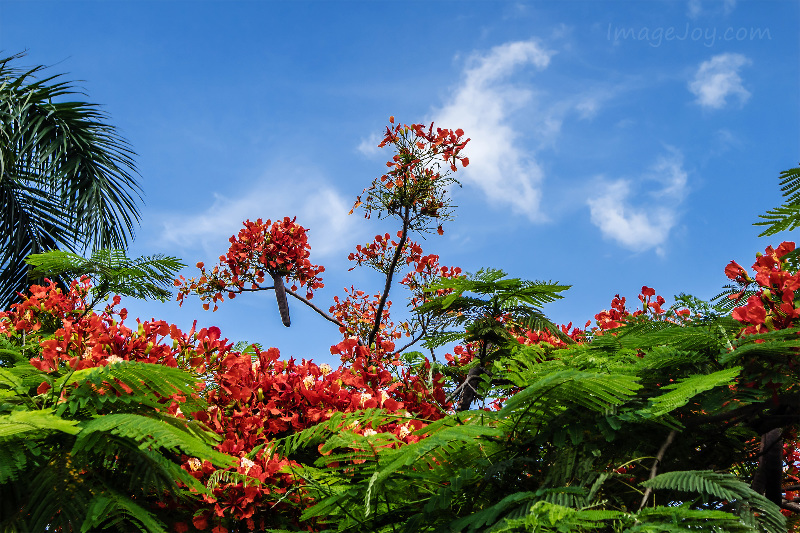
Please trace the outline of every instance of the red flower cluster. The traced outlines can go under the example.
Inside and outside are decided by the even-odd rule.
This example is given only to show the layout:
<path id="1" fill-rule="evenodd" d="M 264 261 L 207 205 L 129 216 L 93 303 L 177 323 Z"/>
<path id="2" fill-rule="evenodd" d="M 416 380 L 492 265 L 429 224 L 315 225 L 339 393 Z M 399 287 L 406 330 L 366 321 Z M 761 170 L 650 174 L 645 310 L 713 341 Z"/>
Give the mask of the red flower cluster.
<path id="1" fill-rule="evenodd" d="M 795 293 L 800 286 L 800 273 L 793 274 L 787 270 L 788 262 L 784 257 L 795 249 L 795 242 L 784 242 L 776 249 L 768 246 L 763 254 L 757 254 L 757 258 L 752 267 L 756 274 L 755 279 L 751 278 L 741 266 L 732 260 L 725 270 L 727 277 L 738 283 L 743 291 L 731 296 L 732 300 L 740 298 L 745 290 L 753 284 L 758 285 L 757 293 L 748 298 L 746 305 L 735 308 L 732 314 L 733 318 L 747 325 L 743 334 L 760 333 L 797 326 L 800 315 L 800 293 L 796 298 Z"/>
<path id="2" fill-rule="evenodd" d="M 344 289 L 346 296 L 342 299 L 334 295 L 334 305 L 329 308 L 330 313 L 340 322 L 345 325 L 339 328 L 340 332 L 344 334 L 345 338 L 354 337 L 362 339 L 366 339 L 375 321 L 380 295 L 369 295 L 353 287 Z M 387 300 L 383 309 L 378 333 L 385 338 L 396 339 L 402 336 L 390 318 L 391 301 Z"/>
<path id="3" fill-rule="evenodd" d="M 304 500 L 301 480 L 292 476 L 289 467 L 297 464 L 269 453 L 271 439 L 282 437 L 329 419 L 333 413 L 379 408 L 408 417 L 406 421 L 396 421 L 376 428 L 355 426 L 346 428 L 358 434 L 393 433 L 399 442 L 415 442 L 421 437 L 411 434 L 425 426 L 423 419 L 436 420 L 445 415 L 439 404 L 444 404 L 443 379 L 439 379 L 437 389 L 429 391 L 415 375 L 398 382 L 385 368 L 381 360 L 354 339 L 348 339 L 331 348 L 331 352 L 339 355 L 351 364 L 336 369 L 304 360 L 299 364 L 293 359 L 281 360 L 278 349 L 256 350 L 253 357 L 231 352 L 220 364 L 214 382 L 219 386 L 208 393 L 209 411 L 194 415 L 226 439 L 217 447 L 220 451 L 241 459 L 238 471 L 260 482 L 247 486 L 241 482 L 221 483 L 214 490 L 214 497 L 206 502 L 214 505 L 213 511 L 204 506 L 198 506 L 194 525 L 199 529 L 213 519 L 227 523 L 243 519 L 249 528 L 277 527 L 276 517 L 298 516 L 309 503 Z M 206 483 L 215 471 L 195 458 L 186 458 L 182 467 Z M 390 353 L 394 346 L 384 340 L 383 350 Z M 262 450 L 251 456 L 260 445 Z"/>
<path id="4" fill-rule="evenodd" d="M 640 295 L 638 297 L 642 304 L 642 309 L 631 311 L 626 307 L 626 298 L 617 294 L 612 301 L 610 310 L 604 310 L 595 315 L 596 324 L 601 331 L 604 331 L 620 327 L 632 321 L 638 317 L 649 316 L 650 318 L 657 319 L 663 317 L 667 312 L 660 307 L 665 303 L 665 299 L 661 295 L 657 296 L 654 289 L 643 285 Z"/>
<path id="5" fill-rule="evenodd" d="M 725 268 L 726 276 L 738 284 L 741 291 L 729 297 L 733 300 L 739 300 L 747 289 L 755 285 L 756 293 L 748 298 L 745 305 L 735 308 L 732 313 L 732 317 L 745 325 L 742 335 L 763 333 L 800 326 L 800 294 L 795 295 L 800 285 L 800 273 L 792 273 L 787 255 L 795 249 L 795 242 L 783 242 L 775 249 L 769 245 L 763 254 L 756 254 L 756 260 L 752 267 L 756 274 L 754 279 L 736 261 L 731 261 Z M 780 380 L 780 374 L 794 375 L 797 362 L 796 354 L 788 350 L 784 361 L 771 363 L 768 368 L 752 376 L 756 380 L 741 386 L 748 388 L 756 386 L 759 381 L 767 388 L 772 390 L 776 403 L 778 386 L 775 380 Z M 797 485 L 800 480 L 800 448 L 795 430 L 790 430 L 788 434 L 783 435 L 784 484 Z M 798 491 L 787 491 L 783 497 L 792 502 L 798 495 Z M 792 516 L 792 511 L 782 510 L 785 515 Z"/>
<path id="6" fill-rule="evenodd" d="M 448 216 L 449 205 L 445 197 L 447 186 L 456 181 L 452 179 L 442 179 L 457 170 L 456 162 L 460 162 L 464 168 L 469 164 L 469 159 L 460 154 L 470 139 L 463 139 L 464 132 L 460 129 L 454 130 L 438 128 L 434 131 L 433 123 L 427 128 L 421 124 L 403 125 L 394 123 L 394 117 L 390 117 L 390 124 L 379 147 L 394 145 L 397 153 L 385 164 L 390 170 L 373 182 L 372 186 L 364 190 L 367 196 L 363 203 L 360 195 L 350 212 L 363 205 L 368 219 L 373 210 L 399 214 L 405 210 L 410 217 L 419 222 L 419 229 L 429 228 L 425 219 L 435 219 Z M 440 223 L 436 229 L 441 235 L 443 231 Z M 447 167 L 442 171 L 443 163 Z"/>
<path id="7" fill-rule="evenodd" d="M 232 299 L 237 294 L 248 291 L 262 290 L 266 276 L 279 276 L 294 284 L 291 290 L 296 291 L 299 285 L 307 288 L 306 298 L 311 299 L 315 290 L 324 286 L 319 276 L 324 270 L 323 266 L 314 265 L 308 260 L 310 247 L 307 240 L 307 230 L 295 222 L 296 218 L 286 218 L 272 223 L 269 219 L 265 222 L 260 218 L 255 222 L 247 220 L 238 235 L 230 238 L 231 245 L 227 254 L 220 257 L 220 264 L 207 271 L 203 263 L 196 264 L 201 271 L 200 277 L 187 280 L 182 276 L 174 282 L 178 289 L 178 301 L 182 304 L 184 298 L 191 293 L 197 293 L 203 301 L 210 300 L 214 303 L 214 311 L 218 308 L 216 304 L 224 299 L 224 292 Z M 210 303 L 204 303 L 203 308 L 209 310 Z"/>
<path id="8" fill-rule="evenodd" d="M 13 305 L 9 311 L 0 314 L 8 320 L 0 320 L 0 333 L 6 332 L 5 328 L 13 327 L 15 331 L 35 332 L 48 325 L 52 328 L 58 327 L 63 319 L 76 319 L 84 312 L 84 301 L 91 283 L 88 276 L 73 283 L 69 292 L 64 294 L 51 279 L 45 280 L 46 286 L 33 285 L 29 289 L 29 295 L 20 303 Z"/>
<path id="9" fill-rule="evenodd" d="M 184 333 L 178 328 L 163 321 L 139 322 L 136 331 L 124 325 L 127 310 L 114 310 L 121 300 L 117 295 L 103 313 L 85 312 L 86 306 L 85 298 L 91 283 L 86 279 L 74 283 L 66 295 L 51 280 L 46 287 L 35 285 L 30 288 L 31 295 L 22 302 L 13 305 L 10 311 L 0 313 L 0 333 L 9 336 L 40 331 L 45 324 L 58 324 L 50 338 L 40 342 L 41 351 L 30 362 L 41 371 L 50 372 L 68 366 L 76 370 L 106 365 L 110 362 L 125 360 L 160 364 L 203 372 L 216 364 L 220 357 L 225 355 L 231 347 L 220 335 L 219 329 L 215 327 Z"/>
<path id="10" fill-rule="evenodd" d="M 52 338 L 40 342 L 41 352 L 30 361 L 45 372 L 68 366 L 78 369 L 105 365 L 121 359 L 184 367 L 211 376 L 211 382 L 205 393 L 209 410 L 190 414 L 224 438 L 216 449 L 238 459 L 238 467 L 229 469 L 248 479 L 220 477 L 211 464 L 199 458 L 183 457 L 182 468 L 206 484 L 216 475 L 217 481 L 212 494 L 188 509 L 172 507 L 177 516 L 190 514 L 193 520 L 174 523 L 175 531 L 201 530 L 228 531 L 228 527 L 267 528 L 299 523 L 299 516 L 309 505 L 300 480 L 291 474 L 293 462 L 270 452 L 271 441 L 329 419 L 332 414 L 379 407 L 401 416 L 394 422 L 378 427 L 352 427 L 347 429 L 365 435 L 381 432 L 394 434 L 398 444 L 418 441 L 420 436 L 414 434 L 429 422 L 443 417 L 446 410 L 443 375 L 433 375 L 433 390 L 424 379 L 405 371 L 398 380 L 387 370 L 384 355 L 394 352 L 393 342 L 378 338 L 379 349 L 371 350 L 348 338 L 330 349 L 349 364 L 335 369 L 307 361 L 281 360 L 278 349 L 255 350 L 253 356 L 231 351 L 232 346 L 216 327 L 186 333 L 163 321 L 142 322 L 132 331 L 112 306 L 102 313 L 83 313 L 89 283 L 84 282 L 65 294 L 53 284 L 31 287 L 32 295 L 6 313 L 0 313 L 0 334 L 15 336 L 39 331 L 45 322 L 59 323 Z M 181 398 L 165 398 L 165 411 L 180 415 Z"/>
<path id="11" fill-rule="evenodd" d="M 558 336 L 546 329 L 541 331 L 525 330 L 516 337 L 518 342 L 524 345 L 533 345 L 542 343 L 546 343 L 558 348 L 562 348 L 569 345 Z M 577 343 L 584 343 L 586 331 L 573 326 L 571 321 L 568 325 L 559 325 L 561 332 L 573 340 Z"/>

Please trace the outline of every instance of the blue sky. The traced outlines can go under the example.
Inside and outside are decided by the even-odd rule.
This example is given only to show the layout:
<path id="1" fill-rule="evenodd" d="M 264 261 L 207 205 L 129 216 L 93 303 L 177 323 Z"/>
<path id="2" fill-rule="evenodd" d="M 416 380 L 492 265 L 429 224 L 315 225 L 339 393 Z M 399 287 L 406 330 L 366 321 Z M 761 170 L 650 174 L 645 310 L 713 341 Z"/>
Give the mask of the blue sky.
<path id="1" fill-rule="evenodd" d="M 130 255 L 163 253 L 180 257 L 188 264 L 215 261 L 244 219 L 293 217 L 310 230 L 311 262 L 326 265 L 325 284 L 313 301 L 326 309 L 345 286 L 378 293 L 381 281 L 369 271 L 348 271 L 347 254 L 379 233 L 397 231 L 390 222 L 347 215 L 356 195 L 381 173 L 391 152 L 375 148 L 390 114 L 402 122 L 430 122 L 467 132 L 470 167 L 457 173 L 464 187 L 452 191 L 458 218 L 422 243 L 426 252 L 440 254 L 442 263 L 473 271 L 483 267 L 501 268 L 516 278 L 555 280 L 572 286 L 564 299 L 545 309 L 555 322 L 582 324 L 607 306 L 616 292 L 634 300 L 643 284 L 668 298 L 682 291 L 710 299 L 726 281 L 722 270 L 730 260 L 752 265 L 755 252 L 791 236 L 760 240 L 752 223 L 766 210 L 779 204 L 778 173 L 799 164 L 800 4 L 792 1 L 464 1 L 212 1 L 0 2 L 0 48 L 8 55 L 26 50 L 25 65 L 45 64 L 77 81 L 92 102 L 99 102 L 134 148 L 145 194 L 142 222 Z M 187 329 L 196 318 L 199 325 L 218 325 L 226 337 L 280 348 L 284 355 L 333 362 L 328 347 L 339 340 L 337 328 L 292 302 L 292 328 L 281 326 L 272 292 L 241 296 L 215 313 L 203 312 L 197 299 L 186 304 L 125 302 L 133 317 L 165 319 Z M 393 293 L 394 309 L 401 310 L 406 296 L 398 286 Z"/>

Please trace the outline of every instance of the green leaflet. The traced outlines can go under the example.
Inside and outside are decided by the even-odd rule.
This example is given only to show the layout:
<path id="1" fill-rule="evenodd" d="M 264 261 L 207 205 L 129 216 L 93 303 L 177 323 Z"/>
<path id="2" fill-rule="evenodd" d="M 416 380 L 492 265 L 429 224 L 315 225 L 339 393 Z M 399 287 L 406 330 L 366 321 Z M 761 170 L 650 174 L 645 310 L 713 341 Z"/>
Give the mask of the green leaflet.
<path id="1" fill-rule="evenodd" d="M 104 403 L 132 403 L 157 409 L 163 407 L 162 398 L 178 394 L 185 398 L 183 410 L 187 412 L 196 412 L 205 408 L 205 403 L 196 397 L 196 378 L 184 370 L 157 364 L 132 361 L 120 361 L 103 367 L 93 367 L 66 374 L 54 382 L 54 388 L 58 391 L 69 384 L 67 401 L 59 405 L 59 412 L 63 413 L 68 409 L 72 413 L 90 403 L 97 408 L 101 408 Z M 97 393 L 97 388 L 105 389 L 107 393 L 101 395 Z"/>
<path id="2" fill-rule="evenodd" d="M 571 369 L 564 369 L 547 374 L 526 387 L 507 401 L 501 412 L 503 416 L 511 417 L 518 411 L 543 414 L 556 412 L 555 405 L 577 405 L 601 412 L 615 405 L 619 405 L 641 388 L 635 376 L 602 374 Z"/>
<path id="3" fill-rule="evenodd" d="M 234 460 L 228 456 L 214 450 L 200 441 L 188 432 L 173 426 L 163 421 L 138 414 L 109 414 L 98 417 L 84 424 L 80 433 L 73 446 L 72 453 L 79 453 L 85 449 L 94 433 L 108 433 L 139 442 L 139 448 L 160 447 L 175 452 L 182 452 L 187 455 L 209 460 L 215 464 L 227 466 L 235 466 Z"/>
<path id="4" fill-rule="evenodd" d="M 713 497 L 718 501 L 732 502 L 746 521 L 759 524 L 766 531 L 770 533 L 786 533 L 786 520 L 777 506 L 755 491 L 735 476 L 711 471 L 674 471 L 661 474 L 641 484 L 652 489 L 673 490 L 697 493 Z"/>
<path id="5" fill-rule="evenodd" d="M 66 433 L 70 435 L 77 435 L 81 430 L 78 426 L 78 421 L 72 420 L 66 420 L 54 414 L 52 409 L 42 409 L 44 410 L 22 411 L 13 411 L 7 415 L 0 415 L 0 438 L 16 437 L 28 432 L 34 431 L 39 432 L 41 431 L 48 432 L 52 431 Z"/>
<path id="6" fill-rule="evenodd" d="M 673 390 L 651 399 L 650 406 L 643 413 L 656 417 L 661 416 L 687 404 L 693 398 L 699 394 L 719 386 L 731 384 L 741 371 L 741 367 L 735 367 L 730 369 L 718 371 L 711 374 L 690 376 L 660 388 Z"/>

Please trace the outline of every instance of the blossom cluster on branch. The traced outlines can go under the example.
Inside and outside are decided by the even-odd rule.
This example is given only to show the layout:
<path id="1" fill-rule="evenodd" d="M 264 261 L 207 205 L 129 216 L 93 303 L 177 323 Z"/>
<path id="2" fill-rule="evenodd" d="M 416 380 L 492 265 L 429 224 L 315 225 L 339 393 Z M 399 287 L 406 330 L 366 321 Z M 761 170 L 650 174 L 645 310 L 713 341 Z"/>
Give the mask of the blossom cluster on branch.
<path id="1" fill-rule="evenodd" d="M 182 304 L 187 295 L 196 294 L 204 301 L 203 308 L 208 310 L 212 302 L 217 310 L 217 302 L 223 301 L 226 294 L 230 300 L 240 293 L 265 289 L 264 284 L 268 277 L 278 277 L 292 283 L 292 291 L 305 286 L 307 299 L 313 298 L 313 291 L 324 286 L 320 274 L 325 271 L 323 266 L 313 265 L 309 260 L 309 246 L 306 233 L 307 229 L 296 223 L 296 218 L 287 217 L 276 221 L 258 219 L 254 221 L 246 220 L 238 234 L 230 238 L 231 245 L 226 255 L 219 257 L 220 264 L 207 270 L 202 262 L 196 265 L 202 271 L 198 277 L 187 280 L 182 276 L 174 282 L 178 290 L 178 301 Z"/>

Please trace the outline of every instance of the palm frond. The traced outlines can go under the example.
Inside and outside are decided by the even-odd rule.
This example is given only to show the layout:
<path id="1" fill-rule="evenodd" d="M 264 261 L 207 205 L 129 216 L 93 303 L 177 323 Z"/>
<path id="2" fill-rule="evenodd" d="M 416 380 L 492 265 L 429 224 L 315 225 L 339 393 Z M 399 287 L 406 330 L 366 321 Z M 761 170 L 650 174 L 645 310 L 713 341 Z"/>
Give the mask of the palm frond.
<path id="1" fill-rule="evenodd" d="M 0 250 L 0 301 L 5 308 L 27 284 L 27 266 L 23 261 L 27 255 L 53 249 L 82 250 L 86 248 L 124 247 L 134 234 L 134 227 L 139 219 L 137 202 L 141 198 L 132 151 L 128 144 L 107 121 L 108 117 L 96 104 L 65 100 L 79 94 L 69 82 L 61 81 L 59 75 L 40 78 L 46 67 L 38 66 L 24 71 L 12 65 L 21 55 L 0 59 L 0 206 Z"/>

